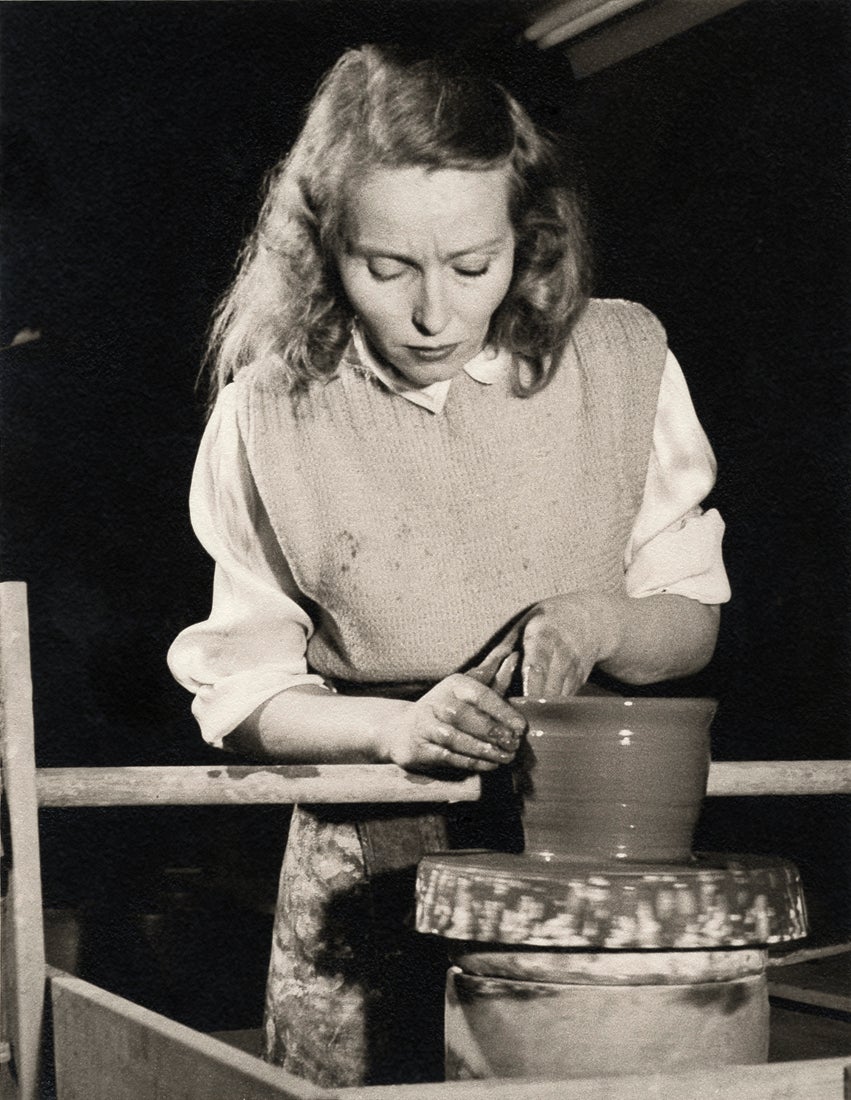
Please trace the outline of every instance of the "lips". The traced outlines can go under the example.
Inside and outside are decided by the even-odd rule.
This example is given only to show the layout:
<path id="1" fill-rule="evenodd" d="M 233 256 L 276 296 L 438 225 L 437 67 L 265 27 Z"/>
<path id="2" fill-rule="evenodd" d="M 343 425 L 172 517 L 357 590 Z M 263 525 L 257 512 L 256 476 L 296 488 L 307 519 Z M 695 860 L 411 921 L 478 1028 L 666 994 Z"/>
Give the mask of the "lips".
<path id="1" fill-rule="evenodd" d="M 436 347 L 408 345 L 407 349 L 409 353 L 425 362 L 439 362 L 451 356 L 460 345 L 455 343 Z"/>

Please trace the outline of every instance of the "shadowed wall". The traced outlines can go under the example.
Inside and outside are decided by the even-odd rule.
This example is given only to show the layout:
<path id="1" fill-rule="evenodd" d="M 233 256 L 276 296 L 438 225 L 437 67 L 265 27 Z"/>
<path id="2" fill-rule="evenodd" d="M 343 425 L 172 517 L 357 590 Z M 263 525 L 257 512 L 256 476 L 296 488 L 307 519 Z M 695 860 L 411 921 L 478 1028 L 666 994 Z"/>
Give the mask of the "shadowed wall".
<path id="1" fill-rule="evenodd" d="M 703 26 L 578 84 L 559 50 L 544 54 L 518 43 L 507 5 L 473 3 L 336 3 L 2 4 L 3 184 L 2 345 L 25 325 L 42 330 L 40 341 L 1 352 L 3 577 L 30 582 L 38 758 L 40 765 L 182 763 L 219 758 L 200 742 L 184 692 L 167 675 L 164 653 L 179 628 L 207 614 L 212 568 L 189 529 L 186 499 L 203 414 L 193 386 L 208 318 L 255 212 L 262 175 L 297 133 L 301 111 L 318 78 L 345 46 L 378 39 L 458 46 L 501 78 L 543 124 L 570 134 L 591 206 L 600 293 L 642 300 L 664 321 L 720 463 L 713 501 L 727 521 L 726 556 L 734 592 L 713 666 L 679 692 L 714 694 L 721 702 L 713 737 L 718 758 L 826 758 L 848 755 L 849 659 L 849 263 L 847 174 L 849 25 L 843 3 L 755 0 Z M 43 817 L 47 900 L 113 905 L 119 872 L 139 909 L 155 910 L 171 889 L 162 868 L 237 864 L 269 879 L 283 843 L 287 811 L 50 812 Z M 799 860 L 816 901 L 818 927 L 829 933 L 848 924 L 847 881 L 835 868 L 850 839 L 843 800 L 823 799 L 808 805 L 715 803 L 706 810 L 701 841 L 716 847 L 784 852 Z"/>

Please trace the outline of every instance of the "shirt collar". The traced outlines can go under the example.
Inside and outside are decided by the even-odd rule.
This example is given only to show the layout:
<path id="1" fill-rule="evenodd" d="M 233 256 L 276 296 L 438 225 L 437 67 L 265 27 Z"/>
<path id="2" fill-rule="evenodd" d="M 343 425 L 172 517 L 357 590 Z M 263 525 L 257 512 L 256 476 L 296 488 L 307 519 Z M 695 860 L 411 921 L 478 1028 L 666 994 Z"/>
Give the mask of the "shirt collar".
<path id="1" fill-rule="evenodd" d="M 400 375 L 392 373 L 377 360 L 370 350 L 359 326 L 355 324 L 352 329 L 353 344 L 360 364 L 376 376 L 389 390 L 416 405 L 436 414 L 442 412 L 450 389 L 451 379 L 436 382 L 424 387 L 413 387 Z M 464 371 L 477 382 L 487 385 L 493 384 L 504 374 L 509 358 L 507 353 L 486 347 L 463 367 Z"/>

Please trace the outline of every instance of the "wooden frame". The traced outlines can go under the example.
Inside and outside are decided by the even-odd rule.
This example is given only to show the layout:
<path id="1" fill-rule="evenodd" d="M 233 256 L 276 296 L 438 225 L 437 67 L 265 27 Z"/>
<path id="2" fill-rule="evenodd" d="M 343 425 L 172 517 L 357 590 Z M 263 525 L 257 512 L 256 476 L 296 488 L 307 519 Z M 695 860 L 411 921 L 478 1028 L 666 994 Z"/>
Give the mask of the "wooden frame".
<path id="1" fill-rule="evenodd" d="M 851 1096 L 843 1082 L 851 1076 L 851 1059 L 835 1058 L 646 1077 L 613 1077 L 560 1081 L 481 1081 L 331 1090 L 316 1087 L 258 1059 L 70 975 L 45 968 L 37 806 L 89 806 L 319 802 L 443 802 L 478 798 L 477 778 L 454 783 L 414 777 L 390 765 L 304 767 L 35 769 L 26 585 L 8 581 L 0 587 L 0 789 L 8 806 L 10 849 L 0 932 L 3 950 L 0 1058 L 0 1095 L 32 1100 L 43 1095 L 40 1078 L 46 989 L 52 1005 L 52 1052 L 59 1100 L 327 1100 L 408 1100 L 445 1097 L 449 1100 L 641 1100 L 646 1097 L 685 1100 L 708 1095 L 720 1100 L 825 1100 Z M 807 761 L 712 765 L 709 795 L 825 794 L 851 792 L 851 761 Z M 2 1063 L 12 1058 L 14 1077 Z"/>
<path id="2" fill-rule="evenodd" d="M 556 1081 L 482 1080 L 426 1085 L 325 1089 L 307 1083 L 219 1041 L 178 1024 L 76 978 L 56 974 L 50 979 L 57 1079 L 62 1082 L 58 1100 L 258 1100 L 518 1100 L 726 1100 L 839 1100 L 845 1095 L 843 1084 L 846 1070 L 851 1069 L 851 1059 L 835 1058 L 658 1075 L 593 1078 Z"/>

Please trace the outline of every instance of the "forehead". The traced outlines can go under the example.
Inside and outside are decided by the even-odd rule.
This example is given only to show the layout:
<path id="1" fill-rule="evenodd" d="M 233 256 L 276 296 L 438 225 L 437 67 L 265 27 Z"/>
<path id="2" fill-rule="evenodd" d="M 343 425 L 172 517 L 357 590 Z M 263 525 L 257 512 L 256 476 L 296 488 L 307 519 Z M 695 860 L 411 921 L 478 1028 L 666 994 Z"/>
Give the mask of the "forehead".
<path id="1" fill-rule="evenodd" d="M 504 235 L 510 230 L 509 209 L 509 171 L 507 167 L 480 171 L 445 169 L 430 171 L 423 168 L 374 169 L 351 188 L 346 201 L 346 222 L 348 234 L 356 244 L 387 247 L 422 246 L 430 242 L 451 249 L 475 245 Z"/>

